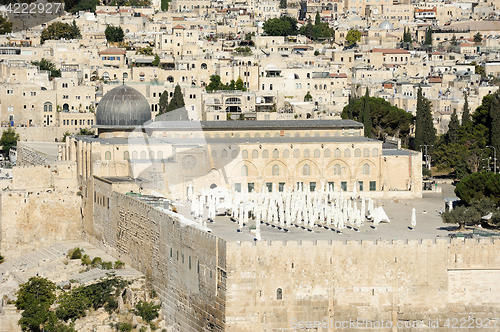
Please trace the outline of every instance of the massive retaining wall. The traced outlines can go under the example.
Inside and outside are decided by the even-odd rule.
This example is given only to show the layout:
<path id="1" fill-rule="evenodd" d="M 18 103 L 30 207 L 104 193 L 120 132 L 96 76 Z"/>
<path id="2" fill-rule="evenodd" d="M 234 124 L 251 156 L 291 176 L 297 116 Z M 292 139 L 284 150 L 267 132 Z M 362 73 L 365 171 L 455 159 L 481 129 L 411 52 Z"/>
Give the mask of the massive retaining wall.
<path id="1" fill-rule="evenodd" d="M 56 241 L 79 239 L 82 234 L 81 212 L 80 210 L 82 197 L 73 192 L 53 192 L 51 188 L 46 190 L 28 190 L 3 191 L 0 195 L 0 251 L 7 258 L 16 257 L 40 247 L 49 245 Z"/>
<path id="2" fill-rule="evenodd" d="M 359 331 L 361 327 L 344 324 L 346 328 L 340 328 L 340 322 L 361 319 L 377 322 L 390 321 L 395 327 L 399 322 L 430 325 L 438 320 L 439 331 L 455 331 L 446 327 L 446 319 L 457 319 L 461 325 L 460 319 L 478 318 L 482 320 L 500 318 L 500 288 L 498 281 L 500 274 L 500 240 L 480 239 L 439 240 L 353 241 L 292 241 L 227 243 L 227 274 L 226 325 L 228 331 L 295 331 L 299 324 L 322 322 L 324 327 L 316 331 Z M 419 329 L 371 329 L 367 331 L 422 331 Z M 492 321 L 490 327 L 500 328 L 500 321 Z"/>
<path id="3" fill-rule="evenodd" d="M 89 240 L 150 277 L 163 303 L 166 322 L 173 327 L 173 331 L 223 331 L 225 318 L 226 262 L 225 242 L 212 235 L 187 226 L 174 220 L 164 213 L 134 198 L 115 192 L 106 192 L 106 188 L 96 183 L 94 195 L 94 221 L 87 233 L 91 234 Z"/>

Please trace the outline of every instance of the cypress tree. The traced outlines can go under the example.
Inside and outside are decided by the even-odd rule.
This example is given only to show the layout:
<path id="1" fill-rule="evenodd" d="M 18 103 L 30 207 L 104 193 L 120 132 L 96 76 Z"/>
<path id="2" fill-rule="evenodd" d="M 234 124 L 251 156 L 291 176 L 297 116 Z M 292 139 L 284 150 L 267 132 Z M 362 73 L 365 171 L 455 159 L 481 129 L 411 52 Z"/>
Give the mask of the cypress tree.
<path id="1" fill-rule="evenodd" d="M 463 107 L 462 116 L 462 126 L 466 126 L 471 120 L 469 111 L 468 98 L 468 94 L 466 93 L 465 92 L 464 97 L 465 99 Z"/>
<path id="2" fill-rule="evenodd" d="M 168 92 L 165 90 L 164 90 L 159 99 L 159 111 L 158 115 L 165 113 L 168 105 Z"/>
<path id="3" fill-rule="evenodd" d="M 495 146 L 496 151 L 500 151 L 500 98 L 500 94 L 498 90 L 493 96 L 490 108 L 491 127 L 490 134 L 490 145 Z"/>
<path id="4" fill-rule="evenodd" d="M 458 134 L 459 126 L 460 126 L 456 110 L 454 110 L 451 116 L 451 118 L 448 126 L 448 130 L 446 136 L 446 140 L 448 144 L 454 144 L 458 142 Z"/>
<path id="5" fill-rule="evenodd" d="M 354 106 L 355 96 L 353 96 L 349 95 L 348 104 L 348 114 L 347 112 L 348 119 L 353 119 L 353 114 Z M 360 120 L 359 118 L 358 120 Z"/>
<path id="6" fill-rule="evenodd" d="M 166 109 L 165 112 L 167 112 L 181 108 L 185 106 L 185 105 L 182 92 L 180 86 L 177 84 L 174 90 L 174 93 L 171 100 Z"/>
<path id="7" fill-rule="evenodd" d="M 319 11 L 317 11 L 315 18 L 315 26 L 319 26 L 321 23 L 321 19 Z"/>
<path id="8" fill-rule="evenodd" d="M 364 107 L 362 119 L 364 126 L 364 136 L 370 138 L 371 136 L 372 119 L 371 118 L 369 103 L 369 95 L 368 86 L 366 89 L 364 100 Z"/>
<path id="9" fill-rule="evenodd" d="M 433 123 L 433 117 L 431 111 L 431 104 L 429 100 L 423 97 L 422 93 L 422 89 L 420 85 L 417 94 L 417 101 L 415 137 L 414 144 L 415 150 L 420 150 L 422 145 L 433 145 L 435 141 L 436 137 L 436 130 Z"/>

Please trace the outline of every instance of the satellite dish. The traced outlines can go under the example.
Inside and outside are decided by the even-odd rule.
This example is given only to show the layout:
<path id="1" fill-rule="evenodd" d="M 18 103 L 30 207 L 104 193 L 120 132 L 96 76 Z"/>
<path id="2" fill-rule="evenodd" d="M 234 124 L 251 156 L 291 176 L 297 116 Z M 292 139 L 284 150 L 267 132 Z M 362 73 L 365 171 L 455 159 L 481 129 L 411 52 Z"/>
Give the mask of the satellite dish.
<path id="1" fill-rule="evenodd" d="M 373 14 L 377 15 L 379 12 L 378 8 L 374 8 L 372 12 L 373 12 Z"/>

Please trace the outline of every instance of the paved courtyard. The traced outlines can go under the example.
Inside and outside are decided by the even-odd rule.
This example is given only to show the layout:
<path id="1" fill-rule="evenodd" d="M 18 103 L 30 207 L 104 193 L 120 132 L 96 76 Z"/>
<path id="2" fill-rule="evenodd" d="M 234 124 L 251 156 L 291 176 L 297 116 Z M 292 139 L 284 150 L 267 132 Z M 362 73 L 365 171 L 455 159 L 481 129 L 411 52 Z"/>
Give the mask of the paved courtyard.
<path id="1" fill-rule="evenodd" d="M 454 186 L 449 184 L 440 184 L 441 192 L 424 192 L 422 199 L 389 200 L 374 200 L 374 206 L 382 205 L 390 219 L 390 223 L 380 223 L 376 229 L 372 229 L 372 222 L 365 222 L 358 233 L 352 229 L 345 228 L 341 234 L 318 227 L 312 232 L 292 226 L 287 233 L 271 226 L 261 225 L 261 234 L 262 240 L 270 240 L 274 241 L 289 240 L 362 240 L 391 239 L 430 239 L 440 237 L 447 237 L 450 232 L 454 230 L 456 226 L 443 223 L 439 213 L 445 207 L 444 198 L 455 198 Z M 248 227 L 254 225 L 252 221 L 245 227 L 241 233 L 237 232 L 238 224 L 231 221 L 229 217 L 217 216 L 214 223 L 207 223 L 213 234 L 221 237 L 228 241 L 254 241 L 254 235 Z M 417 224 L 414 231 L 409 230 L 412 208 L 416 208 Z M 189 214 L 190 204 L 186 202 L 186 206 L 180 208 L 180 212 L 192 220 Z"/>

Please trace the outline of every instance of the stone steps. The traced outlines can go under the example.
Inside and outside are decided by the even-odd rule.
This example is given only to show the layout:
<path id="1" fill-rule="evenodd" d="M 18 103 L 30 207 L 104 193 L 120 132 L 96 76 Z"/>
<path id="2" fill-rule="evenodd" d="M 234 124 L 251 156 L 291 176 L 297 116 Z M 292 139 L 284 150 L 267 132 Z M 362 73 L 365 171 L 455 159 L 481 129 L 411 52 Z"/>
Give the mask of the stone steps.
<path id="1" fill-rule="evenodd" d="M 139 277 L 143 275 L 142 273 L 130 267 L 126 267 L 125 269 L 113 270 L 115 269 L 108 270 L 104 270 L 96 268 L 90 270 L 82 273 L 73 274 L 68 276 L 68 280 L 57 283 L 57 286 L 63 286 L 69 283 L 69 280 L 75 280 L 82 284 L 86 284 L 94 281 L 99 279 L 108 277 L 109 275 L 113 275 L 121 277 Z"/>
<path id="2" fill-rule="evenodd" d="M 51 261 L 60 257 L 64 257 L 69 249 L 65 246 L 57 243 L 53 244 L 53 245 L 36 250 L 30 253 L 5 262 L 0 265 L 0 276 L 8 272 L 12 272 L 32 269 L 38 266 L 42 263 L 47 263 Z"/>

